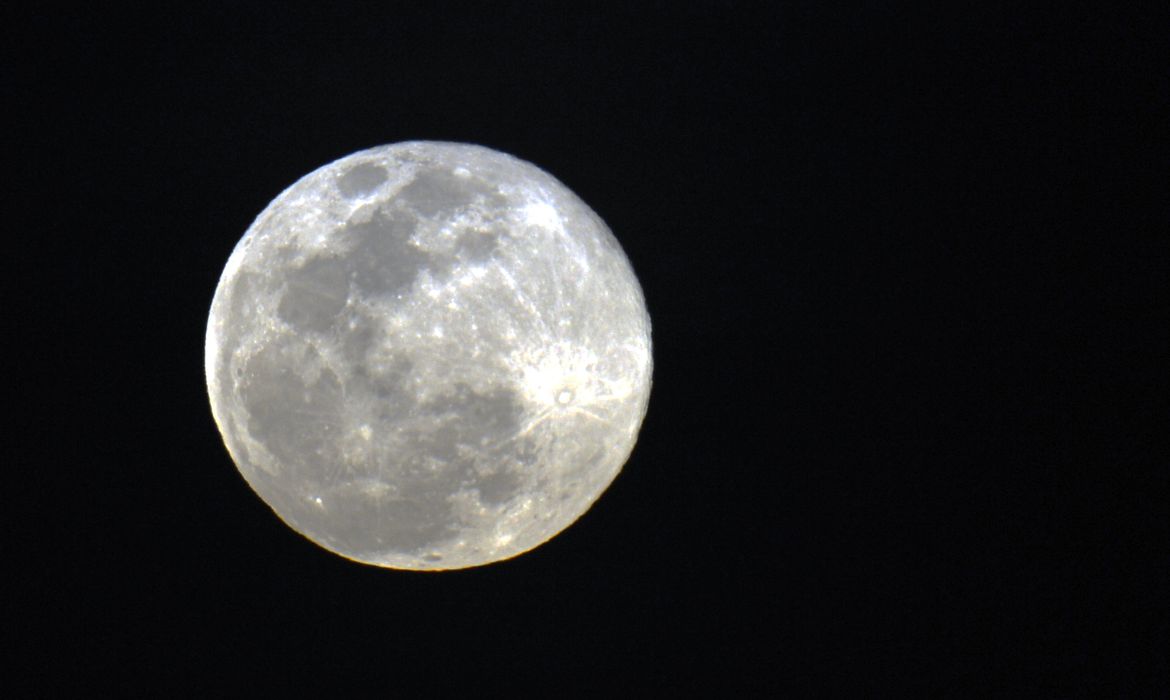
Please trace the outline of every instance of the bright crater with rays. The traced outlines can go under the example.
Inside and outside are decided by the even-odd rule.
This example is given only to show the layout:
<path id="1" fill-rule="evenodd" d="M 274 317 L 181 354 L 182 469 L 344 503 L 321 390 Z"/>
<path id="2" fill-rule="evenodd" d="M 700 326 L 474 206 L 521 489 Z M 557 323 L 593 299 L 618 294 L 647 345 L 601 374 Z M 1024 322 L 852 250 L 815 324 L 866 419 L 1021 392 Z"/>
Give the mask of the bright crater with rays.
<path id="1" fill-rule="evenodd" d="M 230 256 L 214 296 L 206 334 L 206 375 L 213 414 L 240 474 L 285 523 L 317 544 L 352 560 L 399 569 L 446 569 L 469 567 L 509 558 L 546 542 L 582 515 L 613 480 L 629 457 L 647 407 L 652 370 L 650 325 L 641 289 L 619 244 L 598 216 L 556 179 L 529 163 L 481 146 L 437 142 L 405 142 L 354 153 L 310 173 L 276 198 L 255 221 Z"/>

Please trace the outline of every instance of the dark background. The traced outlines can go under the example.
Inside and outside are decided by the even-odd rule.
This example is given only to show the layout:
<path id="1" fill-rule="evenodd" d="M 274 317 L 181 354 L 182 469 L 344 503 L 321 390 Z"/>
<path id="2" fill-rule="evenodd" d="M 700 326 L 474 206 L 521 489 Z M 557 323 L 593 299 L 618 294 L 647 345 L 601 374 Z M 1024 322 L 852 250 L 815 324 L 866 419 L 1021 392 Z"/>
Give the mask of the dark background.
<path id="1" fill-rule="evenodd" d="M 7 238 L 12 402 L 5 515 L 6 634 L 19 643 L 17 689 L 234 688 L 254 693 L 400 691 L 405 683 L 562 696 L 585 682 L 647 683 L 673 695 L 704 677 L 721 685 L 808 695 L 1161 696 L 1168 691 L 1166 453 L 1155 448 L 1168 407 L 1166 104 L 1165 24 L 1153 13 L 1046 3 L 1028 10 L 968 2 L 915 13 L 864 2 L 830 10 L 821 3 L 652 3 L 639 7 L 486 4 L 480 9 L 420 2 L 303 10 L 260 3 L 8 14 L 3 25 L 7 188 L 16 201 Z M 317 166 L 359 149 L 412 138 L 477 142 L 539 164 L 573 189 L 609 223 L 639 273 L 654 324 L 655 374 L 650 410 L 631 462 L 591 512 L 551 542 L 510 562 L 440 575 L 387 571 L 353 564 L 313 546 L 283 526 L 238 476 L 210 416 L 203 378 L 203 337 L 210 300 L 226 258 L 251 221 L 278 192 Z"/>

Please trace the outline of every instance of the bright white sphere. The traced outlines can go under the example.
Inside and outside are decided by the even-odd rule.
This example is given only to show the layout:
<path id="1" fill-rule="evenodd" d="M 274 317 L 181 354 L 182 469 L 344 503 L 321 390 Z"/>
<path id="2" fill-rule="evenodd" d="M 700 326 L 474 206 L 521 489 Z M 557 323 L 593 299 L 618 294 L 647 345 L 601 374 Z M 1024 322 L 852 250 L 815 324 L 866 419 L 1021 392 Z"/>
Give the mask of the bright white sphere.
<path id="1" fill-rule="evenodd" d="M 650 324 L 641 289 L 620 246 L 601 219 L 559 181 L 531 164 L 481 146 L 435 142 L 405 142 L 357 152 L 310 173 L 277 197 L 248 229 L 227 262 L 213 300 L 206 334 L 205 367 L 212 411 L 230 453 L 246 481 L 285 523 L 319 545 L 350 559 L 386 567 L 433 570 L 476 566 L 512 557 L 546 542 L 582 515 L 614 479 L 632 450 L 647 407 L 652 370 Z"/>

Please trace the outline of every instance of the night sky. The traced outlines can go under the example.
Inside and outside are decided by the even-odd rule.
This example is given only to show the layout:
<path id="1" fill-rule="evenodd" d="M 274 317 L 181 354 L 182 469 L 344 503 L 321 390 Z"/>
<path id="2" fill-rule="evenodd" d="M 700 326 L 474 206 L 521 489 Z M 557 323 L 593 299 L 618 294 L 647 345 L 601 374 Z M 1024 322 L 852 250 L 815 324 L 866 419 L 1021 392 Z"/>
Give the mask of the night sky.
<path id="1" fill-rule="evenodd" d="M 601 682 L 619 684 L 618 697 L 696 692 L 701 681 L 776 697 L 1165 697 L 1170 690 L 1168 458 L 1156 445 L 1170 412 L 1166 145 L 1170 86 L 1155 14 L 1048 4 L 1033 11 L 979 2 L 911 13 L 868 2 L 830 10 L 821 3 L 645 3 L 640 10 L 492 2 L 471 13 L 452 3 L 381 3 L 347 9 L 325 2 L 307 10 L 256 2 L 162 8 L 2 11 L 6 191 L 17 202 L 8 233 L 8 393 L 4 635 L 19 648 L 7 683 L 34 696 L 88 696 L 110 691 L 282 694 L 372 692 L 410 696 L 409 687 L 561 697 Z M 504 564 L 439 574 L 387 571 L 346 562 L 291 532 L 250 490 L 227 455 L 209 409 L 203 374 L 204 327 L 215 284 L 234 245 L 269 200 L 311 169 L 359 149 L 416 138 L 480 143 L 535 163 L 568 185 L 610 225 L 640 278 L 653 323 L 655 383 L 639 443 L 621 475 L 582 520 L 542 547 Z"/>

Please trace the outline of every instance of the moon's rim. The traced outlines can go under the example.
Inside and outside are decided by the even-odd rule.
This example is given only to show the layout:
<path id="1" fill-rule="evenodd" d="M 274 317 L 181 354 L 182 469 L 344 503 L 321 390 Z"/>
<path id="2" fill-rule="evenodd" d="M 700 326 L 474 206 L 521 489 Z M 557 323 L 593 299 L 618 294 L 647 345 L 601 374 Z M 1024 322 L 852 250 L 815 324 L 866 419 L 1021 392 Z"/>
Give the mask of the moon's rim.
<path id="1" fill-rule="evenodd" d="M 627 253 L 601 217 L 558 178 L 533 163 L 506 152 L 470 142 L 411 140 L 367 147 L 335 159 L 308 172 L 283 189 L 258 214 L 234 247 L 217 282 L 210 305 L 205 340 L 204 374 L 213 418 L 229 456 L 239 473 L 239 465 L 228 441 L 225 425 L 226 416 L 222 416 L 216 394 L 221 389 L 218 378 L 219 364 L 219 332 L 216 326 L 215 308 L 227 284 L 238 276 L 252 235 L 269 212 L 277 208 L 288 194 L 306 181 L 315 179 L 352 161 L 373 157 L 382 158 L 415 148 L 469 149 L 497 159 L 502 158 L 534 171 L 561 188 L 599 224 L 598 233 L 609 238 L 619 253 L 641 313 L 646 336 L 645 389 L 636 411 L 637 419 L 630 432 L 635 437 L 617 462 L 618 467 L 583 505 L 572 519 L 528 546 L 499 557 L 471 564 L 449 565 L 443 562 L 420 562 L 420 567 L 358 558 L 314 537 L 286 518 L 267 501 L 251 479 L 244 479 L 254 493 L 283 524 L 316 546 L 349 561 L 375 568 L 428 573 L 479 568 L 508 561 L 541 547 L 580 521 L 617 479 L 636 450 L 637 436 L 645 423 L 653 384 L 653 353 L 652 328 L 644 292 Z"/>

